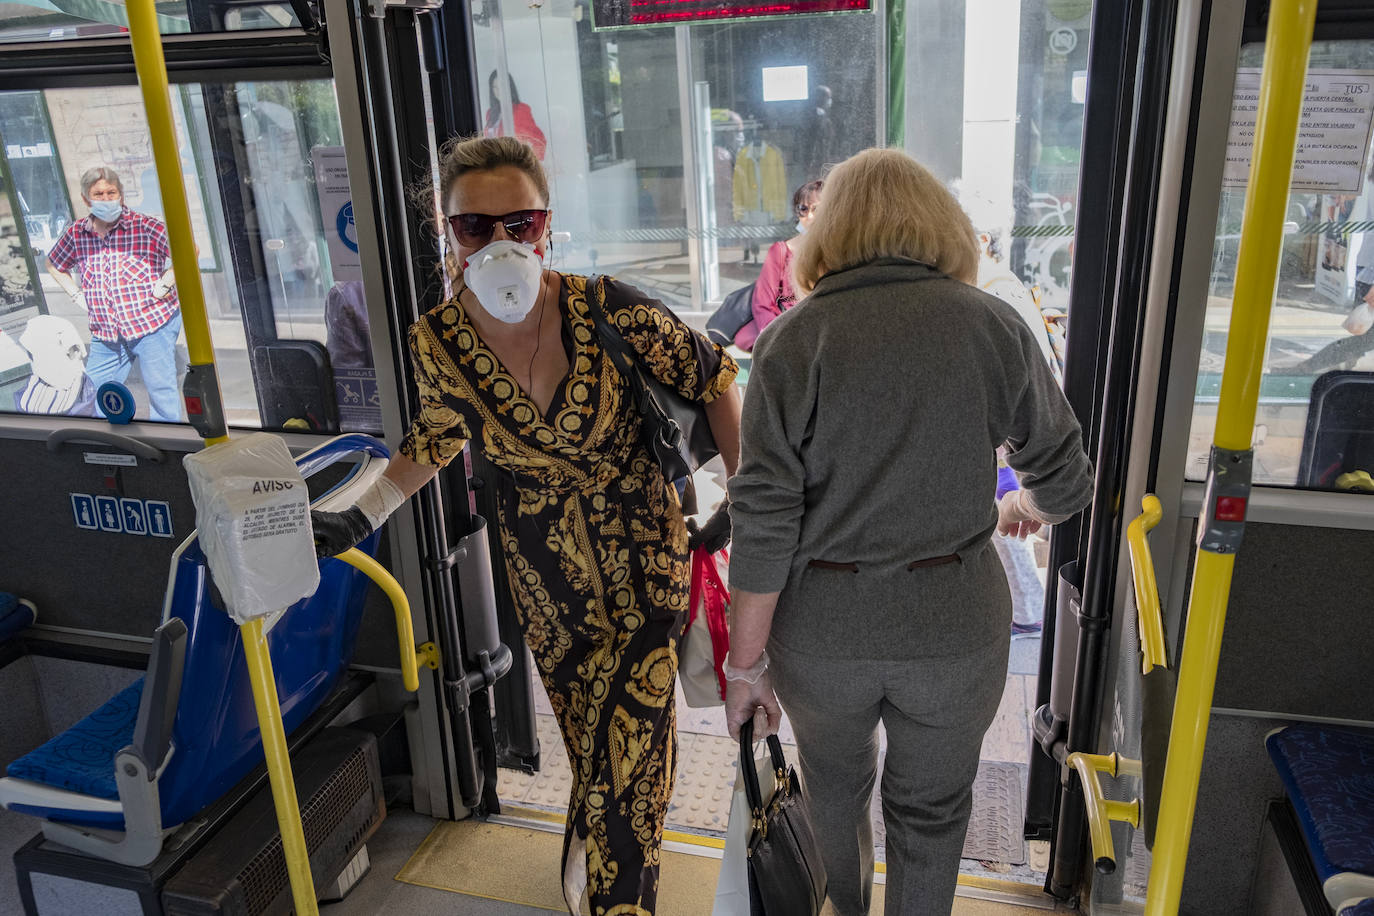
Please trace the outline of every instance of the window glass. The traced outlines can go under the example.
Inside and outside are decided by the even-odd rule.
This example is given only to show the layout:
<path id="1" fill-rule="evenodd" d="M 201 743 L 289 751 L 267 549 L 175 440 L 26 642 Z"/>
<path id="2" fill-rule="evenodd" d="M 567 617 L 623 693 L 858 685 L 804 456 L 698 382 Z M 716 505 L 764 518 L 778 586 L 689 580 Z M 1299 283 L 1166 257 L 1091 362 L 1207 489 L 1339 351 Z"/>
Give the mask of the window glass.
<path id="1" fill-rule="evenodd" d="M 348 188 L 335 98 L 328 80 L 175 86 L 173 106 L 194 238 L 227 416 L 231 425 L 327 431 L 381 429 Z M 91 389 L 108 380 L 124 382 L 135 397 L 137 419 L 183 420 L 179 391 L 187 360 L 175 275 L 171 273 L 161 197 L 141 98 L 135 86 L 0 93 L 0 136 L 5 142 L 5 174 L 12 176 L 14 188 L 0 199 L 22 214 L 24 235 L 12 243 L 19 220 L 0 218 L 0 236 L 26 253 L 33 270 L 29 298 L 19 307 L 7 294 L 0 352 L 24 358 L 0 395 L 0 410 L 98 416 Z M 101 220 L 101 207 L 116 207 Z"/>
<path id="2" fill-rule="evenodd" d="M 1367 112 L 1345 118 L 1360 136 L 1345 154 L 1353 180 L 1339 192 L 1294 189 L 1290 194 L 1256 422 L 1254 479 L 1256 483 L 1329 489 L 1374 491 L 1374 347 L 1374 292 L 1374 180 L 1374 160 L 1370 160 L 1368 105 L 1339 106 Z M 1190 437 L 1188 478 L 1204 480 L 1213 435 L 1231 311 L 1245 191 L 1244 170 L 1237 167 L 1237 183 L 1222 190 Z M 1308 72 L 1325 83 L 1355 86 L 1359 96 L 1374 92 L 1374 42 L 1314 42 Z M 1239 58 L 1243 79 L 1262 65 L 1263 45 L 1245 45 Z M 1307 107 L 1307 124 L 1314 106 L 1330 104 L 1314 99 Z"/>
<path id="3" fill-rule="evenodd" d="M 513 132 L 535 143 L 551 176 L 555 229 L 571 233 L 571 243 L 555 248 L 555 267 L 576 272 L 611 272 L 661 298 L 688 320 L 701 325 L 731 290 L 754 286 L 754 307 L 776 311 L 793 301 L 778 284 L 786 241 L 799 232 L 793 193 L 853 153 L 875 145 L 901 145 L 955 190 L 986 237 L 988 289 L 1015 289 L 1028 322 L 1044 331 L 1046 352 L 1062 354 L 1075 218 L 1091 4 L 1086 0 L 935 0 L 905 4 L 904 20 L 867 12 L 596 31 L 585 3 L 557 0 L 532 6 L 519 0 L 485 0 L 472 5 L 485 132 Z"/>
<path id="4" fill-rule="evenodd" d="M 125 35 L 129 26 L 124 3 L 111 0 L 28 0 L 28 2 L 0 2 L 0 42 L 56 41 Z M 290 3 L 258 3 L 216 2 L 212 0 L 182 0 L 178 2 L 157 3 L 157 17 L 162 34 L 258 30 L 300 27 Z"/>

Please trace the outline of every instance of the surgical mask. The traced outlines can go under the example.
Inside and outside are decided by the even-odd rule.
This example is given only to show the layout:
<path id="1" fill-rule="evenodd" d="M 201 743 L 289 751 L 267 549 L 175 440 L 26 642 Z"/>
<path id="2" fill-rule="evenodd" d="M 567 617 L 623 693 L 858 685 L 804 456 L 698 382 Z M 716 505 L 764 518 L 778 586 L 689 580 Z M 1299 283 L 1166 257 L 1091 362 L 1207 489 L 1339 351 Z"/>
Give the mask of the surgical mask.
<path id="1" fill-rule="evenodd" d="M 806 227 L 800 219 L 796 224 L 795 228 L 798 234 L 805 233 Z"/>
<path id="2" fill-rule="evenodd" d="M 464 280 L 484 308 L 497 319 L 515 325 L 525 318 L 534 306 L 540 290 L 542 272 L 540 259 L 532 245 L 506 240 L 492 242 L 469 257 L 464 270 Z"/>
<path id="3" fill-rule="evenodd" d="M 114 222 L 120 215 L 122 211 L 122 201 L 95 200 L 90 202 L 90 207 L 92 215 L 105 222 Z"/>

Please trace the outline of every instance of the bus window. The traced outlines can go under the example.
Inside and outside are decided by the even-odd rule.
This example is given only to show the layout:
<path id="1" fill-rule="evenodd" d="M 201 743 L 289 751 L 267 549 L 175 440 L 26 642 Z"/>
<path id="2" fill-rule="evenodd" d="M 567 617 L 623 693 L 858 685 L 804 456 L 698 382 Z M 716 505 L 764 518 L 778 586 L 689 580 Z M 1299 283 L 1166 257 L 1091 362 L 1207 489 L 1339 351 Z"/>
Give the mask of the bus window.
<path id="1" fill-rule="evenodd" d="M 58 41 L 128 34 L 128 21 L 122 4 L 110 3 L 71 4 L 62 8 L 49 4 L 15 4 L 0 5 L 0 42 Z M 213 4 L 206 0 L 186 0 L 180 3 L 159 3 L 156 9 L 162 34 L 214 32 L 296 28 L 300 26 L 291 3 L 257 3 Z"/>
<path id="2" fill-rule="evenodd" d="M 551 177 L 555 229 L 570 232 L 572 242 L 555 250 L 558 268 L 576 272 L 610 272 L 648 291 L 699 324 L 731 291 L 757 282 L 772 246 L 798 234 L 793 193 L 841 160 L 871 146 L 902 146 L 957 192 L 990 241 L 998 271 L 1021 281 L 1062 330 L 1069 286 L 1082 128 L 1090 4 L 1039 0 L 939 0 L 888 18 L 873 11 L 696 23 L 675 27 L 597 29 L 591 5 L 490 0 L 472 6 L 482 130 L 516 135 L 533 143 Z"/>
<path id="3" fill-rule="evenodd" d="M 380 430 L 365 305 L 356 255 L 356 230 L 346 218 L 349 195 L 336 102 L 329 80 L 174 86 L 172 96 L 191 220 L 229 424 L 317 431 Z M 157 181 L 141 98 L 135 86 L 0 93 L 0 136 L 32 263 L 34 296 L 8 307 L 0 322 L 10 355 L 27 356 L 28 364 L 0 384 L 0 410 L 94 416 L 99 410 L 81 390 L 109 381 L 125 382 L 135 396 L 138 419 L 183 420 L 179 391 L 187 360 Z"/>
<path id="4" fill-rule="evenodd" d="M 1356 101 L 1349 105 L 1357 138 L 1343 175 L 1324 175 L 1318 180 L 1336 183 L 1329 190 L 1311 189 L 1316 181 L 1302 177 L 1301 163 L 1290 194 L 1255 430 L 1254 483 L 1374 492 L 1374 372 L 1374 231 L 1374 159 L 1369 148 L 1371 105 Z M 1243 174 L 1228 173 L 1219 209 L 1188 456 L 1188 479 L 1204 480 L 1214 426 L 1232 302 L 1245 191 Z M 1358 84 L 1365 94 L 1374 92 L 1374 42 L 1318 41 L 1312 47 L 1309 69 L 1317 92 L 1334 91 L 1335 82 Z M 1263 44 L 1246 45 L 1240 54 L 1237 97 L 1253 84 L 1262 62 Z"/>

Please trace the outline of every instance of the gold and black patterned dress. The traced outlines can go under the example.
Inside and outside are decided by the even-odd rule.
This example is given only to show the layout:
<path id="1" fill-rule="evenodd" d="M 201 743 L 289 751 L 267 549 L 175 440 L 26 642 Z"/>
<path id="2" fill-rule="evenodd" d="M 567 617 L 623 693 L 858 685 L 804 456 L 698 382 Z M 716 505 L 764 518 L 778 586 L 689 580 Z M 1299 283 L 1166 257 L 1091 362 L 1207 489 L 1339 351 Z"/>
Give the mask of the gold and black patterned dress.
<path id="1" fill-rule="evenodd" d="M 585 277 L 564 276 L 559 308 L 570 369 L 543 415 L 477 333 L 456 298 L 429 312 L 411 328 L 410 342 L 421 408 L 399 451 L 421 465 L 442 466 L 457 456 L 468 439 L 502 472 L 496 529 L 505 549 L 510 587 L 523 630 L 558 721 L 574 775 L 563 861 L 574 841 L 585 841 L 588 896 L 595 916 L 651 916 L 655 911 L 661 836 L 672 790 L 676 758 L 674 683 L 677 665 L 676 645 L 688 601 L 689 571 L 686 530 L 676 494 L 639 442 L 640 419 L 629 398 L 627 384 L 604 352 L 587 308 Z M 637 289 L 606 279 L 604 313 L 638 354 L 641 365 L 688 397 L 708 403 L 731 386 L 738 368 L 730 357 Z"/>

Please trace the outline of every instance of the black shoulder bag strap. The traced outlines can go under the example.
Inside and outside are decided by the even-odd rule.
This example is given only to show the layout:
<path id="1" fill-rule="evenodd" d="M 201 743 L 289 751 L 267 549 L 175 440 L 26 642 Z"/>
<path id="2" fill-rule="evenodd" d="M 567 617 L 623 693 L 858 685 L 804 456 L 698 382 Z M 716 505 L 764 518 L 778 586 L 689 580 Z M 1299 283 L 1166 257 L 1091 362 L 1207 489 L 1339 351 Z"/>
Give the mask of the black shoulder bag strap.
<path id="1" fill-rule="evenodd" d="M 685 478 L 686 483 L 680 494 L 684 516 L 696 514 L 696 496 L 690 468 L 681 456 L 682 429 L 663 408 L 645 381 L 634 352 L 621 334 L 607 319 L 602 302 L 604 298 L 604 275 L 599 275 L 587 279 L 585 294 L 587 306 L 605 350 L 629 385 L 636 409 L 642 418 L 645 442 L 667 479 L 674 483 Z"/>

